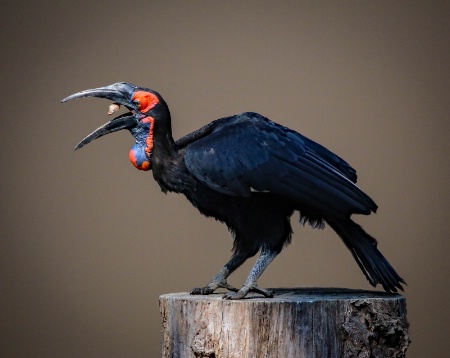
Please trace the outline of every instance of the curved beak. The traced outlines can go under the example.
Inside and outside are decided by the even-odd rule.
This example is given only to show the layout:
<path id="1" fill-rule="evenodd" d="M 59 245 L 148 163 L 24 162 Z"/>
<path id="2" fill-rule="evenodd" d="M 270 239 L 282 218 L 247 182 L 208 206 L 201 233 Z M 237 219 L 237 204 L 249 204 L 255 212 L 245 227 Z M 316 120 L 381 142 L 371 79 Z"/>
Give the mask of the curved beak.
<path id="1" fill-rule="evenodd" d="M 130 129 L 136 126 L 138 122 L 135 116 L 130 112 L 129 112 L 117 117 L 103 125 L 87 136 L 75 146 L 75 150 L 79 149 L 92 141 L 105 135 L 111 133 L 124 129 Z"/>
<path id="2" fill-rule="evenodd" d="M 132 111 L 136 109 L 132 99 L 133 93 L 137 87 L 131 84 L 123 82 L 119 82 L 108 86 L 81 91 L 71 95 L 62 100 L 63 103 L 73 99 L 88 97 L 93 97 L 109 99 L 115 103 L 123 105 Z M 139 123 L 133 113 L 128 112 L 111 120 L 84 138 L 81 142 L 76 145 L 75 150 L 76 150 L 96 139 L 107 134 L 112 133 L 124 129 L 132 129 Z M 110 109 L 109 115 L 110 114 L 115 111 Z"/>
<path id="3" fill-rule="evenodd" d="M 71 95 L 65 98 L 61 101 L 63 103 L 73 99 L 88 97 L 93 97 L 104 98 L 108 99 L 125 106 L 130 109 L 135 109 L 132 100 L 132 95 L 137 87 L 131 84 L 123 82 L 119 82 L 117 83 L 103 87 L 81 91 Z"/>

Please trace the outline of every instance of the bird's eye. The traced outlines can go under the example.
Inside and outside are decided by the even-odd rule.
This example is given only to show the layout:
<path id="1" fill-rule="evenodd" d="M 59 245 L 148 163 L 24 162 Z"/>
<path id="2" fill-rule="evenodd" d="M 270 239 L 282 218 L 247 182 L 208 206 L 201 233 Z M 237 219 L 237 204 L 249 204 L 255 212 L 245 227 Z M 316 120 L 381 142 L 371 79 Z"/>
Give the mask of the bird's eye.
<path id="1" fill-rule="evenodd" d="M 138 91 L 133 94 L 132 101 L 133 105 L 136 106 L 137 109 L 143 113 L 145 113 L 149 111 L 156 106 L 159 102 L 159 100 L 157 96 L 149 92 L 145 91 Z"/>

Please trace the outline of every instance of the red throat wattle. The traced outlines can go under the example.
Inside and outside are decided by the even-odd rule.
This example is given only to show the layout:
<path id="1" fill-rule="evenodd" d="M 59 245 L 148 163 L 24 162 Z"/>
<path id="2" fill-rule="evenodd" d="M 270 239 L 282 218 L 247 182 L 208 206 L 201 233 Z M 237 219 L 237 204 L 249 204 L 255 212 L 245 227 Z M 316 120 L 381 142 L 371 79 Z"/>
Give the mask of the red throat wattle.
<path id="1" fill-rule="evenodd" d="M 147 171 L 151 168 L 150 157 L 154 143 L 154 125 L 155 119 L 149 115 L 141 119 L 142 129 L 148 128 L 148 132 L 145 137 L 145 143 L 136 143 L 130 151 L 129 154 L 129 158 L 133 165 L 140 170 Z M 160 101 L 158 97 L 154 94 L 146 91 L 136 91 L 133 95 L 132 100 L 139 103 L 138 111 L 144 114 L 148 112 L 156 106 Z"/>
<path id="2" fill-rule="evenodd" d="M 132 163 L 136 168 L 140 170 L 147 171 L 150 169 L 150 158 L 154 143 L 154 126 L 155 118 L 148 116 L 141 120 L 142 125 L 146 130 L 148 127 L 148 131 L 145 136 L 145 142 L 137 141 L 135 145 L 132 148 L 129 153 L 129 158 Z"/>

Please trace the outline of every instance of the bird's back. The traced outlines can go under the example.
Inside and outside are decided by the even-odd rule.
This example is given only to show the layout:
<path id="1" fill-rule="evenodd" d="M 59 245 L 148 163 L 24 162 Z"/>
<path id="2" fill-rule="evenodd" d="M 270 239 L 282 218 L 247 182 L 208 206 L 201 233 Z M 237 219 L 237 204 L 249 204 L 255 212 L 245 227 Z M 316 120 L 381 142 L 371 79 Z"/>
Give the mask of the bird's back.
<path id="1" fill-rule="evenodd" d="M 276 123 L 257 113 L 251 112 L 245 112 L 240 114 L 222 118 L 215 120 L 193 132 L 190 133 L 178 139 L 176 142 L 177 148 L 184 148 L 209 135 L 222 130 L 222 129 L 244 123 L 256 126 L 263 127 L 268 131 L 275 128 L 280 130 L 297 142 L 303 143 L 305 149 L 315 154 L 330 165 L 334 167 L 355 184 L 357 180 L 356 170 L 350 166 L 347 162 L 320 144 L 291 129 Z"/>

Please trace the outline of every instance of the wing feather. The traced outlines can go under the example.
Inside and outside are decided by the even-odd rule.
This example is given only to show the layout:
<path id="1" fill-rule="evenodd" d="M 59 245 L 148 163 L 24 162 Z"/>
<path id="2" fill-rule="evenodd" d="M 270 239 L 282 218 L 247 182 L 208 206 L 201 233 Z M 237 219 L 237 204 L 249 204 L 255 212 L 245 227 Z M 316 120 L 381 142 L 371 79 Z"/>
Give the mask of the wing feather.
<path id="1" fill-rule="evenodd" d="M 252 190 L 267 191 L 283 196 L 303 206 L 319 211 L 327 210 L 339 213 L 369 213 L 376 210 L 376 204 L 355 185 L 356 171 L 345 161 L 325 148 L 298 133 L 277 124 L 255 113 L 245 113 L 219 122 L 213 128 L 209 128 L 207 134 L 186 146 L 185 162 L 188 169 L 196 178 L 214 190 L 230 195 L 248 197 Z"/>

